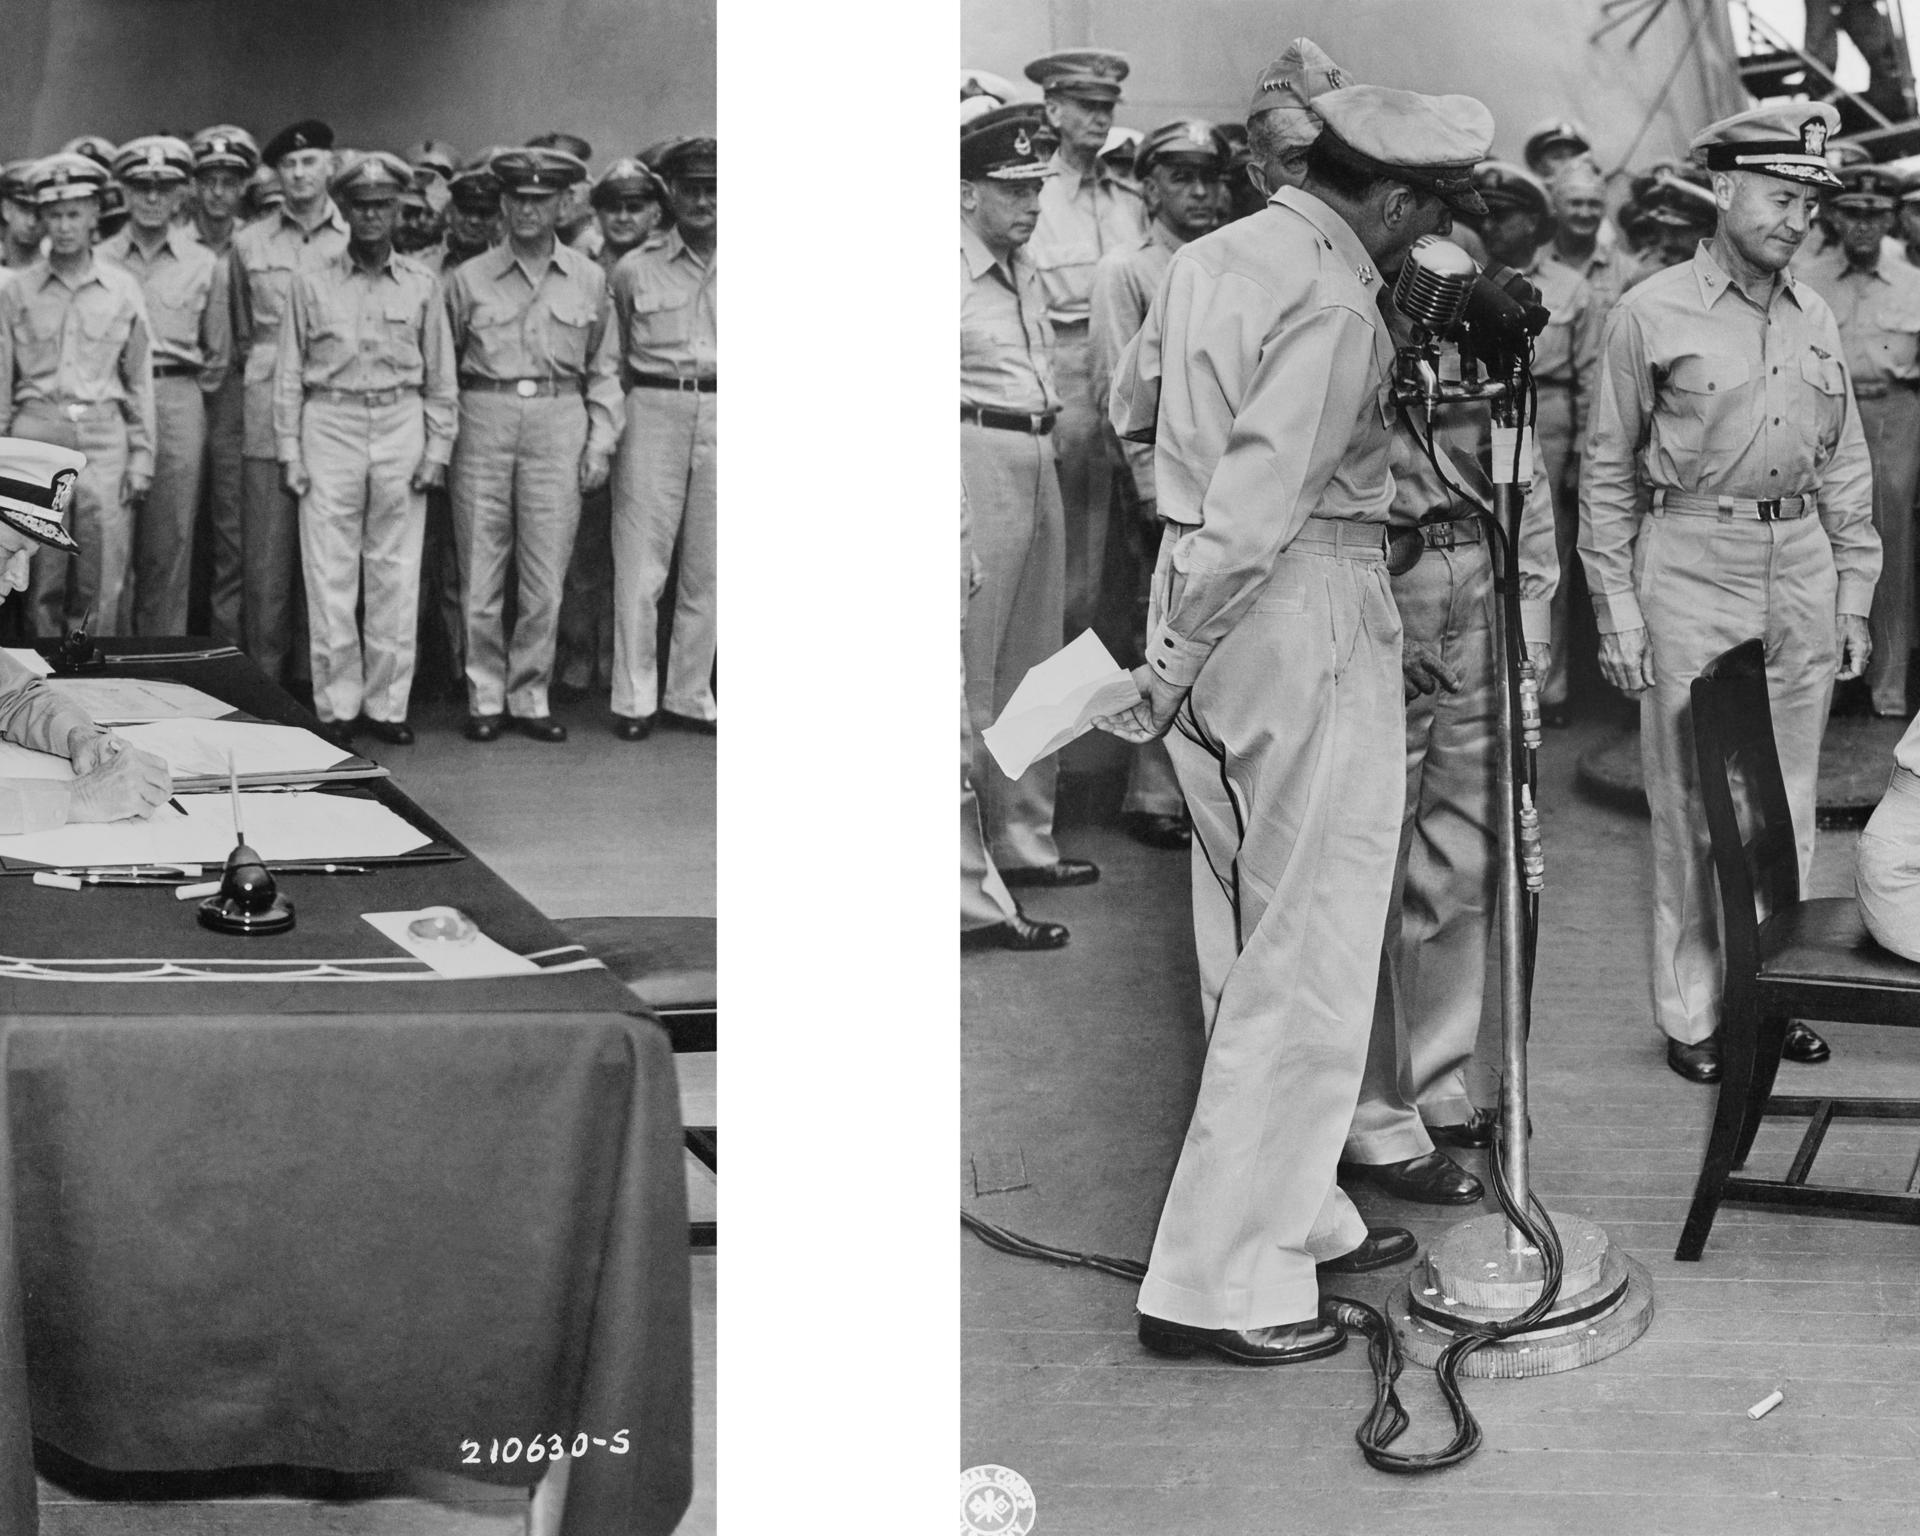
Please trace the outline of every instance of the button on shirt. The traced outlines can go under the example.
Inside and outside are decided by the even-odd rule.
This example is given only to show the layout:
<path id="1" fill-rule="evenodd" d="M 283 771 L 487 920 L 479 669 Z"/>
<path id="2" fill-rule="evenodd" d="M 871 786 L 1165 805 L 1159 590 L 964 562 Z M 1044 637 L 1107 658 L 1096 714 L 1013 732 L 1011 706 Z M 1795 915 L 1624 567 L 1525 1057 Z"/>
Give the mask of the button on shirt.
<path id="1" fill-rule="evenodd" d="M 1920 272 L 1903 261 L 1896 263 L 1881 257 L 1872 272 L 1845 263 L 1843 252 L 1840 260 L 1815 262 L 1799 278 L 1826 300 L 1838 325 L 1848 372 L 1857 390 L 1882 393 L 1888 385 L 1920 383 Z"/>
<path id="2" fill-rule="evenodd" d="M 960 244 L 960 398 L 963 405 L 1036 415 L 1059 408 L 1060 400 L 1054 388 L 1051 357 L 1052 333 L 1045 319 L 1045 302 L 1036 272 L 1021 247 L 1015 248 L 1006 264 L 999 262 L 974 230 L 962 220 Z"/>
<path id="3" fill-rule="evenodd" d="M 1096 268 L 1091 292 L 1089 337 L 1093 398 L 1104 411 L 1117 359 L 1140 328 L 1172 258 L 1185 242 L 1156 218 L 1144 240 L 1105 255 Z M 1144 501 L 1154 498 L 1151 445 L 1127 441 L 1121 445 L 1139 495 Z"/>
<path id="4" fill-rule="evenodd" d="M 1385 525 L 1391 498 L 1391 341 L 1376 302 L 1381 281 L 1357 235 L 1328 205 L 1305 191 L 1285 187 L 1261 210 L 1180 249 L 1143 327 L 1117 364 L 1110 419 L 1123 440 L 1155 428 L 1155 481 L 1161 518 L 1188 526 L 1173 550 L 1174 579 L 1147 652 L 1150 665 L 1171 684 L 1190 687 L 1213 648 L 1261 593 L 1276 559 L 1312 516 Z"/>
<path id="5" fill-rule="evenodd" d="M 1880 568 L 1880 546 L 1871 524 L 1871 477 L 1867 447 L 1849 386 L 1837 326 L 1824 300 L 1789 273 L 1756 301 L 1728 278 L 1703 243 L 1690 262 L 1666 269 L 1630 290 L 1609 318 L 1582 479 L 1580 545 L 1602 634 L 1644 626 L 1633 588 L 1633 546 L 1640 519 L 1640 475 L 1656 490 L 1747 499 L 1815 495 L 1838 575 L 1837 613 L 1866 616 Z"/>
<path id="6" fill-rule="evenodd" d="M 0 379 L 11 384 L 0 403 L 0 436 L 6 433 L 19 409 L 30 402 L 116 404 L 126 422 L 129 473 L 151 477 L 154 461 L 154 414 L 151 373 L 151 336 L 146 307 L 138 283 L 124 268 L 89 256 L 85 268 L 73 279 L 58 274 L 44 258 L 0 291 Z"/>
<path id="7" fill-rule="evenodd" d="M 625 372 L 704 379 L 717 376 L 717 295 L 715 262 L 702 259 L 687 246 L 677 229 L 646 241 L 616 263 L 609 283 L 618 320 Z"/>
<path id="8" fill-rule="evenodd" d="M 272 426 L 272 380 L 278 352 L 279 329 L 295 271 L 337 255 L 346 248 L 349 233 L 343 217 L 330 201 L 322 219 L 310 230 L 283 208 L 239 230 L 227 255 L 234 353 L 242 361 L 247 389 L 244 453 L 247 457 L 271 459 L 276 455 Z"/>
<path id="9" fill-rule="evenodd" d="M 224 263 L 185 226 L 174 225 L 149 257 L 135 240 L 130 227 L 96 246 L 95 255 L 119 263 L 140 282 L 152 331 L 154 365 L 196 369 L 199 386 L 208 396 L 219 390 L 231 362 L 231 318 Z"/>
<path id="10" fill-rule="evenodd" d="M 584 386 L 589 417 L 587 454 L 598 459 L 611 455 L 619 438 L 623 393 L 619 379 L 619 350 L 603 272 L 591 258 L 557 242 L 536 271 L 523 264 L 505 242 L 461 265 L 442 285 L 461 374 L 500 380 L 575 381 Z"/>
<path id="11" fill-rule="evenodd" d="M 434 273 L 422 263 L 393 251 L 377 269 L 366 268 L 347 251 L 296 277 L 282 329 L 274 383 L 274 430 L 282 463 L 302 458 L 300 423 L 305 392 L 315 388 L 360 393 L 404 390 L 420 392 L 424 402 L 427 462 L 448 464 L 457 427 L 457 393 L 452 335 Z"/>
<path id="12" fill-rule="evenodd" d="M 1057 326 L 1087 323 L 1095 266 L 1108 251 L 1137 243 L 1147 233 L 1148 221 L 1141 195 L 1102 168 L 1085 178 L 1057 152 L 1051 163 L 1058 173 L 1045 179 L 1040 192 L 1038 223 L 1025 249 L 1039 276 L 1046 299 L 1048 319 Z"/>

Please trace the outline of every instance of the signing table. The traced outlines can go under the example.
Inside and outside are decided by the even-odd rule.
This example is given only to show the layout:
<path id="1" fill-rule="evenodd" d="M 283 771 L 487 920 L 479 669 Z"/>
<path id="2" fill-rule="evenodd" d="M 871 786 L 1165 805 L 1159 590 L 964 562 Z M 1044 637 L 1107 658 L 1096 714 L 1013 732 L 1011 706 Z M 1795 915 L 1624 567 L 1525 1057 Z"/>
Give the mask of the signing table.
<path id="1" fill-rule="evenodd" d="M 11 1135 L 0 1139 L 0 1532 L 36 1531 L 32 1438 L 103 1469 L 170 1471 L 280 1464 L 359 1471 L 423 1466 L 495 1483 L 534 1484 L 546 1470 L 524 1447 L 573 1451 L 563 1536 L 671 1532 L 691 1494 L 691 1344 L 681 1129 L 669 1041 L 628 992 L 475 857 L 467 856 L 349 876 L 285 876 L 298 925 L 278 938 L 238 938 L 208 932 L 168 889 L 44 890 L 19 873 L 0 876 L 0 1094 Z M 542 967 L 536 975 L 444 980 L 379 934 L 360 913 L 458 906 L 490 937 Z M 263 719 L 312 723 L 239 655 L 114 666 L 109 670 L 188 683 Z M 386 779 L 338 792 L 375 794 L 458 854 L 466 851 Z"/>

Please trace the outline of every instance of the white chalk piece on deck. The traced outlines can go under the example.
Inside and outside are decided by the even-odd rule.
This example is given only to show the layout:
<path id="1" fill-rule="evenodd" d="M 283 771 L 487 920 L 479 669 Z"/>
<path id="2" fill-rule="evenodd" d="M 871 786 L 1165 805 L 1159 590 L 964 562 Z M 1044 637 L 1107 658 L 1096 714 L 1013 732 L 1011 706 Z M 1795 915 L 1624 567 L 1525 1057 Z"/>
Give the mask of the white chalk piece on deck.
<path id="1" fill-rule="evenodd" d="M 1750 1419 L 1758 1420 L 1770 1412 L 1784 1400 L 1783 1392 L 1777 1389 L 1751 1407 L 1746 1411 Z"/>
<path id="2" fill-rule="evenodd" d="M 1124 711 L 1139 701 L 1140 694 L 1129 673 L 1119 667 L 1096 634 L 1088 629 L 1063 649 L 1031 669 L 1018 686 L 997 720 L 981 734 L 998 767 L 1010 779 L 1018 779 L 1035 761 L 1063 747 L 1092 727 L 1094 719 Z"/>

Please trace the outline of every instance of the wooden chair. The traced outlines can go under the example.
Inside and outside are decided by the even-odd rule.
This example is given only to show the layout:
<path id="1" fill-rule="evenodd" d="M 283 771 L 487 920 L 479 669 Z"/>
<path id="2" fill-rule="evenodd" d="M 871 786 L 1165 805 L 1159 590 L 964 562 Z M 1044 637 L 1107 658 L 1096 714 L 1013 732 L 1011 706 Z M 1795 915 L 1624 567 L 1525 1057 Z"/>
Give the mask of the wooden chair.
<path id="1" fill-rule="evenodd" d="M 1920 1099 L 1773 1096 L 1784 1032 L 1793 1018 L 1920 1027 L 1920 966 L 1891 954 L 1870 938 L 1853 897 L 1804 899 L 1800 893 L 1795 838 L 1773 732 L 1761 641 L 1754 638 L 1717 657 L 1690 687 L 1695 753 L 1721 902 L 1726 964 L 1721 1017 L 1722 1076 L 1713 1128 L 1675 1259 L 1698 1260 L 1722 1200 L 1833 1212 L 1889 1214 L 1920 1223 L 1920 1162 L 1904 1192 L 1809 1183 L 1813 1162 L 1834 1119 L 1920 1120 Z M 1762 1119 L 1769 1115 L 1805 1118 L 1810 1123 L 1783 1179 L 1733 1176 L 1746 1161 Z"/>

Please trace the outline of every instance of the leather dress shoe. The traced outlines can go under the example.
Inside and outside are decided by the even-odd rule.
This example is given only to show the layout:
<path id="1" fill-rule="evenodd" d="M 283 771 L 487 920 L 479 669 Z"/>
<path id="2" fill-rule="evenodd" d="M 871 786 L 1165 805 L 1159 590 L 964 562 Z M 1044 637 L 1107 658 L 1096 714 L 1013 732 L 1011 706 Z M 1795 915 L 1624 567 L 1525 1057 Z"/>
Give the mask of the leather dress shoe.
<path id="1" fill-rule="evenodd" d="M 1058 887 L 1091 884 L 1099 879 L 1099 868 L 1090 861 L 1062 858 L 1052 865 L 1000 871 L 1002 879 L 1008 887 L 1035 886 Z"/>
<path id="2" fill-rule="evenodd" d="M 469 715 L 463 730 L 466 739 L 476 742 L 491 742 L 499 739 L 503 729 L 503 716 L 499 714 Z"/>
<path id="3" fill-rule="evenodd" d="M 1476 1108 L 1466 1121 L 1449 1124 L 1428 1124 L 1426 1128 L 1432 1140 L 1437 1144 L 1460 1148 L 1484 1148 L 1491 1145 L 1498 1120 L 1498 1111 L 1487 1108 Z"/>
<path id="4" fill-rule="evenodd" d="M 1348 1253 L 1320 1263 L 1316 1267 L 1320 1274 L 1348 1274 L 1368 1272 L 1410 1260 L 1418 1253 L 1418 1242 L 1411 1232 L 1397 1227 L 1368 1228 L 1368 1235 L 1361 1245 Z"/>
<path id="5" fill-rule="evenodd" d="M 647 739 L 651 734 L 655 721 L 653 714 L 639 717 L 616 716 L 612 733 L 619 739 L 625 741 L 639 741 Z"/>
<path id="6" fill-rule="evenodd" d="M 1184 814 L 1136 812 L 1128 815 L 1125 819 L 1127 830 L 1135 840 L 1149 847 L 1166 850 L 1185 850 L 1191 848 L 1192 836 L 1191 828 Z"/>
<path id="7" fill-rule="evenodd" d="M 1014 916 L 1000 923 L 962 931 L 961 944 L 963 951 L 969 951 L 999 948 L 1021 951 L 1053 950 L 1063 947 L 1069 940 L 1069 930 L 1061 924 L 1031 919 L 1017 910 Z"/>
<path id="8" fill-rule="evenodd" d="M 663 728 L 673 729 L 712 736 L 717 734 L 717 722 L 712 720 L 703 720 L 682 715 L 672 711 L 660 710 L 659 721 Z"/>
<path id="9" fill-rule="evenodd" d="M 1674 1072 L 1692 1082 L 1704 1084 L 1718 1083 L 1722 1075 L 1719 1038 L 1717 1033 L 1700 1042 L 1691 1044 L 1669 1039 L 1667 1045 L 1667 1063 Z"/>
<path id="10" fill-rule="evenodd" d="M 1138 1314 L 1139 1341 L 1151 1352 L 1177 1358 L 1188 1358 L 1204 1350 L 1239 1364 L 1259 1366 L 1279 1365 L 1323 1357 L 1339 1352 L 1346 1342 L 1346 1331 L 1338 1324 L 1315 1318 L 1296 1323 L 1241 1330 L 1200 1328 Z"/>
<path id="11" fill-rule="evenodd" d="M 389 722 L 368 717 L 363 723 L 365 730 L 379 740 L 395 745 L 412 745 L 415 740 L 415 733 L 405 720 Z"/>
<path id="12" fill-rule="evenodd" d="M 533 740 L 550 743 L 559 743 L 567 740 L 567 728 L 550 716 L 536 717 L 513 717 L 513 723 L 519 733 Z"/>
<path id="13" fill-rule="evenodd" d="M 1396 1197 L 1423 1203 L 1458 1205 L 1478 1203 L 1486 1192 L 1479 1179 L 1461 1167 L 1445 1154 L 1436 1150 L 1424 1156 L 1388 1164 L 1356 1164 L 1351 1166 L 1360 1176 Z"/>
<path id="14" fill-rule="evenodd" d="M 1817 1064 L 1827 1061 L 1831 1055 L 1829 1044 L 1805 1023 L 1796 1020 L 1789 1023 L 1783 1042 L 1781 1059 L 1802 1064 Z"/>
<path id="15" fill-rule="evenodd" d="M 341 750 L 351 752 L 355 721 L 322 721 L 316 733 L 329 743 Z"/>

